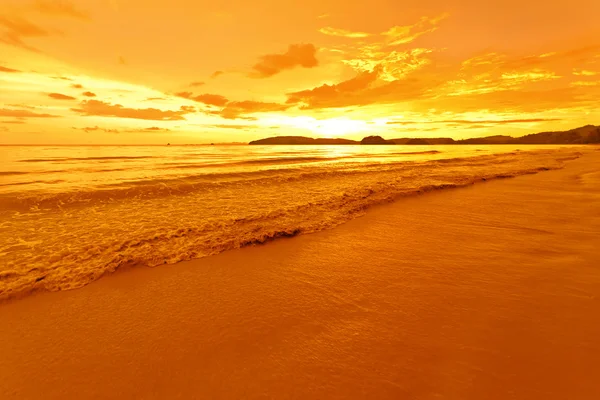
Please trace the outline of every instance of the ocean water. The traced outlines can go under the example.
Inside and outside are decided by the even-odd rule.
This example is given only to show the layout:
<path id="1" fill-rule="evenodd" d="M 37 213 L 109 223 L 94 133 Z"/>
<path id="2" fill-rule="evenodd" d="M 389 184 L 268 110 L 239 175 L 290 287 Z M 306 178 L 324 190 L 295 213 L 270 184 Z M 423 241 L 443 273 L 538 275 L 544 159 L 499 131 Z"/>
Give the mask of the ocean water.
<path id="1" fill-rule="evenodd" d="M 227 250 L 333 227 L 365 213 L 369 207 L 424 192 L 468 185 L 485 180 L 514 176 L 558 168 L 580 155 L 581 147 L 496 145 L 492 146 L 270 146 L 218 145 L 211 146 L 0 146 L 0 299 L 24 294 L 35 289 L 62 290 L 80 287 L 120 268 L 139 265 L 152 267 L 212 255 Z"/>

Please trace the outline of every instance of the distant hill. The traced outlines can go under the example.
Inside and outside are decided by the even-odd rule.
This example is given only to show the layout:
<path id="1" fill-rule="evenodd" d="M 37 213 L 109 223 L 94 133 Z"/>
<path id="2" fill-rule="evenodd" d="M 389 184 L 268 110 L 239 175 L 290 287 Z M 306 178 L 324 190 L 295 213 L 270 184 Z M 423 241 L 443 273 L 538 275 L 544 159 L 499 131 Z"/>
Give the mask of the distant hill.
<path id="1" fill-rule="evenodd" d="M 360 144 L 367 145 L 380 145 L 397 144 L 392 140 L 387 140 L 383 138 L 380 136 L 369 136 L 364 138 L 363 138 L 360 143 Z"/>
<path id="2" fill-rule="evenodd" d="M 586 126 L 571 130 L 562 132 L 545 132 L 523 136 L 524 137 L 517 138 L 519 144 L 583 144 L 600 143 L 600 126 L 586 125 Z"/>
<path id="3" fill-rule="evenodd" d="M 517 143 L 519 139 L 509 136 L 499 135 L 494 136 L 485 137 L 477 138 L 473 138 L 461 140 L 456 141 L 455 143 L 460 144 L 508 144 Z"/>
<path id="4" fill-rule="evenodd" d="M 318 139 L 299 136 L 283 136 L 267 138 L 250 142 L 251 145 L 265 144 L 270 145 L 276 144 L 287 145 L 305 144 L 318 145 L 363 144 L 393 144 L 416 145 L 464 144 L 482 144 L 486 145 L 493 144 L 600 144 L 600 126 L 588 125 L 582 127 L 566 131 L 536 133 L 520 137 L 515 137 L 500 135 L 486 137 L 457 140 L 450 138 L 400 138 L 387 140 L 379 136 L 369 136 L 359 141 L 338 138 L 334 139 L 316 138 Z"/>
<path id="5" fill-rule="evenodd" d="M 428 144 L 432 145 L 437 144 L 455 144 L 455 140 L 451 138 L 395 138 L 397 139 L 390 139 L 397 144 Z M 426 143 L 420 143 L 423 139 Z"/>

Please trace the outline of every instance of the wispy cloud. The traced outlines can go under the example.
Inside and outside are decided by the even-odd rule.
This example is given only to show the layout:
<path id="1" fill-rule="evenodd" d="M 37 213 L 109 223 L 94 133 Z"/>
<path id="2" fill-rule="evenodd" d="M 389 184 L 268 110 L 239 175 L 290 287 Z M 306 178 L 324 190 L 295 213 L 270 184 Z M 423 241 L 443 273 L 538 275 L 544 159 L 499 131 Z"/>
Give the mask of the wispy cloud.
<path id="1" fill-rule="evenodd" d="M 365 38 L 373 35 L 371 33 L 352 31 L 330 27 L 325 27 L 318 30 L 320 32 L 326 35 L 339 37 L 352 38 Z"/>
<path id="2" fill-rule="evenodd" d="M 10 16 L 6 15 L 0 17 L 0 42 L 14 46 L 24 48 L 31 51 L 39 52 L 39 50 L 25 43 L 24 40 L 26 38 L 51 36 L 53 33 L 27 20 L 18 16 Z"/>
<path id="3" fill-rule="evenodd" d="M 33 5 L 34 9 L 42 13 L 51 15 L 71 17 L 80 19 L 85 20 L 89 20 L 90 16 L 86 13 L 78 9 L 70 2 L 66 0 L 37 0 Z"/>
<path id="4" fill-rule="evenodd" d="M 435 17 L 422 17 L 416 24 L 405 26 L 395 26 L 382 33 L 382 35 L 387 36 L 389 40 L 389 45 L 396 45 L 409 43 L 413 41 L 424 34 L 433 32 L 438 29 L 438 26 L 440 22 L 449 17 L 448 12 Z"/>
<path id="5" fill-rule="evenodd" d="M 574 70 L 573 73 L 573 75 L 578 76 L 595 76 L 600 74 L 600 72 L 585 70 Z"/>
<path id="6" fill-rule="evenodd" d="M 532 118 L 528 119 L 518 119 L 478 120 L 465 120 L 461 119 L 443 120 L 414 121 L 405 121 L 401 120 L 395 121 L 388 121 L 387 124 L 392 125 L 404 125 L 427 124 L 450 124 L 469 125 L 476 124 L 497 125 L 510 124 L 533 123 L 560 121 L 562 119 L 554 118 Z"/>
<path id="7" fill-rule="evenodd" d="M 72 129 L 79 130 L 83 131 L 87 133 L 93 132 L 116 133 L 114 134 L 125 133 L 141 133 L 164 132 L 169 132 L 172 130 L 165 128 L 156 127 L 140 128 L 125 128 L 121 129 L 111 128 L 107 128 L 96 126 L 90 127 L 72 127 Z"/>
<path id="8" fill-rule="evenodd" d="M 583 87 L 600 86 L 600 81 L 574 81 L 576 82 L 572 82 L 571 85 L 577 87 Z"/>

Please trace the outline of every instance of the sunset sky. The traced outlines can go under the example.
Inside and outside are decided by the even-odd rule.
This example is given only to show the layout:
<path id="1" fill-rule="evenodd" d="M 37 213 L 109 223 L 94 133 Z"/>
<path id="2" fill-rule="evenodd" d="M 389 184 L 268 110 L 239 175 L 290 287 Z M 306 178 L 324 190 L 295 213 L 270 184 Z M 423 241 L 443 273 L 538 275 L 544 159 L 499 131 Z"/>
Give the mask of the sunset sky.
<path id="1" fill-rule="evenodd" d="M 388 138 L 411 137 L 468 137 L 507 134 L 515 136 L 546 130 L 562 130 L 600 122 L 600 0 L 491 0 L 374 0 L 368 1 L 316 0 L 295 1 L 269 0 L 241 1 L 147 0 L 0 0 L 0 143 L 44 144 L 61 143 L 181 143 L 240 142 L 275 135 L 360 138 L 373 133 Z"/>

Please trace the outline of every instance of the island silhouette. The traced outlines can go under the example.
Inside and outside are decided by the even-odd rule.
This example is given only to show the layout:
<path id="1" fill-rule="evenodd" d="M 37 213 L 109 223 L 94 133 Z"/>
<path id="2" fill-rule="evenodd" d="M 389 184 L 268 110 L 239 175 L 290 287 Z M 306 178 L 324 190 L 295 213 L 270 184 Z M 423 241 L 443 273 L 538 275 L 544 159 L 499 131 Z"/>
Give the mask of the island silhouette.
<path id="1" fill-rule="evenodd" d="M 366 145 L 438 145 L 461 144 L 582 144 L 595 144 L 600 143 L 600 126 L 588 125 L 567 131 L 545 132 L 531 134 L 520 137 L 516 137 L 501 135 L 457 140 L 450 138 L 407 138 L 385 139 L 380 136 L 368 136 L 359 141 L 340 138 L 315 138 L 300 136 L 280 136 L 251 141 L 249 145 L 355 145 L 359 144 Z"/>

